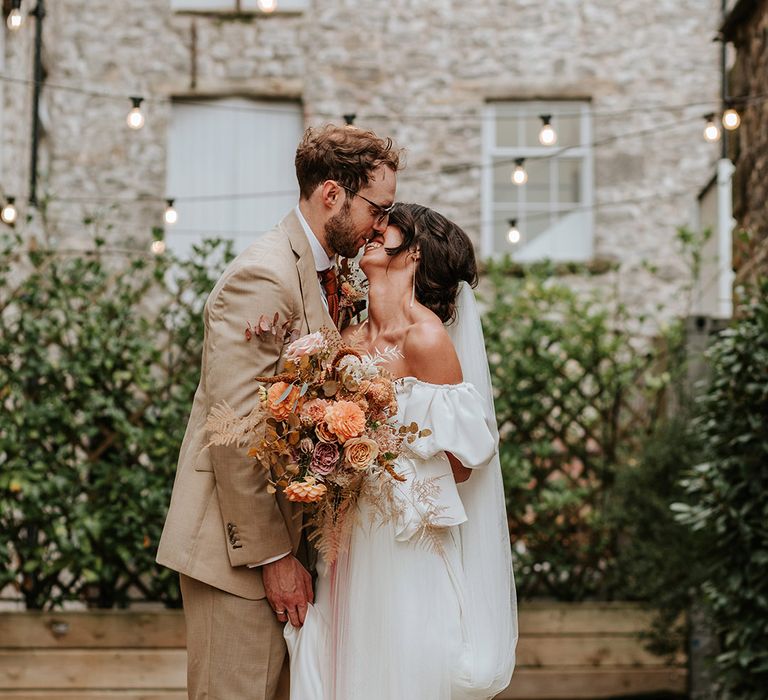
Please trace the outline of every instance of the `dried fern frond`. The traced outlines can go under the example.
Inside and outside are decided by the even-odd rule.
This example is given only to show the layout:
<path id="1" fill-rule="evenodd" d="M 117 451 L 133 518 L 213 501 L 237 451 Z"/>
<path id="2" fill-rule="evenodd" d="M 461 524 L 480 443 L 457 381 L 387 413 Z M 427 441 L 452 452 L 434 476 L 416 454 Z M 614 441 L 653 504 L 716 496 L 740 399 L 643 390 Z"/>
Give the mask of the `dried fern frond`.
<path id="1" fill-rule="evenodd" d="M 383 352 L 377 349 L 373 355 L 368 354 L 368 359 L 374 364 L 378 365 L 393 362 L 404 357 L 401 351 L 395 344 L 387 347 Z"/>
<path id="2" fill-rule="evenodd" d="M 234 443 L 241 448 L 251 436 L 250 434 L 263 423 L 265 413 L 263 408 L 260 404 L 256 407 L 245 417 L 238 416 L 232 407 L 225 401 L 218 404 L 212 408 L 206 422 L 205 427 L 209 437 L 209 441 L 205 447 L 216 446 L 227 446 Z"/>

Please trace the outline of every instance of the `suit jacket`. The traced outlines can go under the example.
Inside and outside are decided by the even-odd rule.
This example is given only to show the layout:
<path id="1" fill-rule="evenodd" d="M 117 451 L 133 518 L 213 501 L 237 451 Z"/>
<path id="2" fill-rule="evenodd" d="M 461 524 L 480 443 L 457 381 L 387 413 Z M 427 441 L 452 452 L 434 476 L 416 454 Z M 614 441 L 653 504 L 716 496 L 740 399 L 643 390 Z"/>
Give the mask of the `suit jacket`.
<path id="1" fill-rule="evenodd" d="M 271 319 L 277 311 L 281 324 L 291 316 L 302 335 L 333 324 L 323 303 L 312 251 L 296 214 L 292 211 L 272 230 L 259 239 L 230 263 L 210 294 L 204 308 L 205 333 L 200 380 L 180 452 L 169 510 L 156 557 L 160 564 L 215 587 L 249 600 L 265 597 L 260 568 L 246 567 L 290 551 L 296 553 L 301 539 L 302 509 L 279 494 L 268 494 L 266 476 L 240 446 L 206 446 L 208 439 L 204 426 L 211 408 L 224 400 L 240 415 L 245 415 L 256 405 L 259 383 L 252 379 L 259 375 L 272 375 L 282 370 L 284 346 L 268 338 L 253 337 L 246 342 L 245 330 L 249 321 L 253 327 L 263 313 Z"/>

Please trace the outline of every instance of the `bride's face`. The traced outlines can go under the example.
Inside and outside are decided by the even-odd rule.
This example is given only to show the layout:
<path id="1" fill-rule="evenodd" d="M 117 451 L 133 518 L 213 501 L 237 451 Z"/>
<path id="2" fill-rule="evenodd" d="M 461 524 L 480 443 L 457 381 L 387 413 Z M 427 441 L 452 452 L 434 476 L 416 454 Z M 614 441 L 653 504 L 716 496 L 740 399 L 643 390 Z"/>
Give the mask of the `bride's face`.
<path id="1" fill-rule="evenodd" d="M 369 271 L 379 267 L 391 270 L 404 266 L 407 256 L 406 250 L 393 257 L 387 253 L 386 248 L 393 249 L 399 247 L 403 241 L 403 235 L 397 227 L 390 225 L 382 232 L 376 231 L 365 246 L 363 255 L 359 264 L 364 273 L 370 277 Z"/>

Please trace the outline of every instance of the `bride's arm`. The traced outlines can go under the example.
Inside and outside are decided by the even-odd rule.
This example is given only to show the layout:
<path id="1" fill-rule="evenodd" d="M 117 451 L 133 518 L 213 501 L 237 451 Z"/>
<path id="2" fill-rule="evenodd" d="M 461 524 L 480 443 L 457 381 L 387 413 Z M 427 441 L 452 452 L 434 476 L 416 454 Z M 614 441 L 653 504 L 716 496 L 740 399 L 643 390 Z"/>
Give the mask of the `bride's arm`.
<path id="1" fill-rule="evenodd" d="M 464 380 L 459 360 L 449 337 L 442 324 L 423 322 L 415 325 L 408 333 L 403 350 L 404 359 L 408 368 L 408 374 L 428 383 L 437 384 L 459 384 Z M 457 484 L 469 480 L 472 470 L 464 466 L 453 454 L 446 452 Z"/>

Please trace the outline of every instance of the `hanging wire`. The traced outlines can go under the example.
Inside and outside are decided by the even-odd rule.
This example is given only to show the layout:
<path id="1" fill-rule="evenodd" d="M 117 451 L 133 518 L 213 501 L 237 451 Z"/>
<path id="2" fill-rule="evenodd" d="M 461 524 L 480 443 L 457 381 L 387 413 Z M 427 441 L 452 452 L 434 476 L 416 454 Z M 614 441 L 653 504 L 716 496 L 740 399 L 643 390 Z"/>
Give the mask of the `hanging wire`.
<path id="1" fill-rule="evenodd" d="M 523 159 L 526 163 L 549 160 L 574 150 L 587 150 L 601 147 L 623 139 L 636 138 L 679 128 L 688 124 L 701 121 L 701 115 L 682 120 L 678 120 L 636 131 L 625 132 L 583 144 L 564 146 L 539 155 L 531 155 Z M 408 177 L 408 170 L 398 179 L 403 185 L 436 176 L 455 174 L 475 170 L 491 169 L 506 165 L 516 165 L 520 158 L 516 156 L 507 158 L 496 159 L 486 163 L 464 163 L 453 165 L 447 165 L 435 170 L 422 170 L 412 177 Z M 298 191 L 295 189 L 264 192 L 200 195 L 174 196 L 176 202 L 247 200 L 281 196 L 296 195 Z M 167 202 L 167 195 L 155 195 L 143 194 L 133 198 L 123 198 L 107 195 L 92 195 L 48 196 L 48 202 L 123 202 L 128 203 Z"/>
<path id="2" fill-rule="evenodd" d="M 248 99 L 245 95 L 219 95 L 204 100 L 193 96 L 187 97 L 181 95 L 174 97 L 142 94 L 143 102 L 162 104 L 174 104 L 179 103 L 209 109 L 216 109 L 224 111 L 274 114 L 278 113 L 295 114 L 295 110 L 283 108 L 220 104 L 215 101 L 240 97 Z M 452 112 L 437 113 L 383 114 L 356 114 L 357 119 L 380 120 L 437 120 L 454 122 L 462 118 L 475 120 L 484 119 L 496 120 L 503 119 L 517 119 L 520 115 L 489 115 L 473 113 L 459 114 Z M 688 108 L 720 105 L 720 98 L 705 100 L 699 100 L 673 104 L 646 104 L 614 110 L 590 110 L 590 115 L 597 118 L 604 117 L 621 116 L 633 113 L 675 111 Z M 104 88 L 87 88 L 43 80 L 39 84 L 46 89 L 64 91 L 99 98 L 118 100 L 125 103 L 130 100 L 130 96 L 136 94 L 135 89 L 118 92 Z M 740 105 L 768 99 L 768 93 L 742 97 L 729 97 L 729 102 Z M 38 82 L 33 79 L 0 74 L 0 81 L 19 84 L 34 85 Z M 341 116 L 334 112 L 313 111 L 308 116 L 325 117 L 337 119 Z M 553 115 L 553 119 L 571 116 L 578 116 L 583 113 L 579 110 L 571 112 L 559 112 Z M 491 100 L 482 106 L 497 104 Z M 518 102 L 512 99 L 504 104 Z"/>
<path id="3" fill-rule="evenodd" d="M 549 219 L 553 214 L 563 217 L 570 214 L 593 211 L 620 206 L 645 203 L 651 201 L 663 201 L 692 195 L 691 189 L 659 193 L 652 193 L 631 198 L 597 201 L 587 205 L 578 205 L 558 212 L 544 211 L 536 211 L 523 214 L 525 221 Z M 126 223 L 125 219 L 115 219 L 96 217 L 87 225 L 81 220 L 57 217 L 50 224 L 51 232 L 83 237 L 82 230 L 77 233 L 66 230 L 62 231 L 54 230 L 61 224 L 74 227 L 95 226 L 93 227 L 109 227 L 110 232 L 121 230 L 128 232 L 135 232 L 137 228 Z M 227 235 L 257 237 L 272 230 L 203 228 L 198 229 L 174 227 L 166 231 L 168 237 L 185 236 L 198 236 L 222 237 Z M 456 224 L 463 228 L 478 228 L 508 220 L 510 215 L 500 213 L 491 219 L 455 220 Z M 520 225 L 520 213 L 516 214 Z"/>

